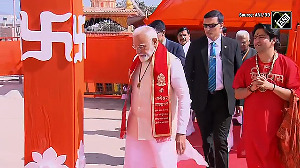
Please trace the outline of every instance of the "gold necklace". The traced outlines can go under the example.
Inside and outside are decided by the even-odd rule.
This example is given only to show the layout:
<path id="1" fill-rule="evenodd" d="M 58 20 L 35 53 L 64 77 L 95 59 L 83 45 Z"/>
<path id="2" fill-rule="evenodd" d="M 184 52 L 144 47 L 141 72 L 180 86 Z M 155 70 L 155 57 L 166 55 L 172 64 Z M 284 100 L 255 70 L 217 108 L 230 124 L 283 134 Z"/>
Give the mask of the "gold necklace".
<path id="1" fill-rule="evenodd" d="M 276 52 L 273 54 L 272 63 L 269 71 L 266 75 L 266 80 L 271 73 L 274 67 L 275 62 L 278 57 L 278 53 Z M 258 61 L 258 55 L 256 55 L 256 67 L 258 75 L 258 76 L 262 75 L 260 73 Z M 259 88 L 260 93 L 261 92 L 265 92 L 267 90 L 264 88 Z"/>
<path id="2" fill-rule="evenodd" d="M 142 77 L 140 77 L 140 74 L 141 74 L 142 64 L 141 62 L 140 71 L 139 71 L 139 76 L 138 77 L 139 77 L 139 81 L 137 85 L 138 88 L 140 88 L 140 85 L 141 85 L 141 81 L 143 78 L 151 62 L 152 59 L 151 58 L 145 70 L 143 73 Z M 152 57 L 151 57 L 152 58 Z"/>
<path id="3" fill-rule="evenodd" d="M 250 48 L 250 46 L 244 55 L 242 59 L 243 62 L 244 60 L 247 56 L 249 52 Z"/>

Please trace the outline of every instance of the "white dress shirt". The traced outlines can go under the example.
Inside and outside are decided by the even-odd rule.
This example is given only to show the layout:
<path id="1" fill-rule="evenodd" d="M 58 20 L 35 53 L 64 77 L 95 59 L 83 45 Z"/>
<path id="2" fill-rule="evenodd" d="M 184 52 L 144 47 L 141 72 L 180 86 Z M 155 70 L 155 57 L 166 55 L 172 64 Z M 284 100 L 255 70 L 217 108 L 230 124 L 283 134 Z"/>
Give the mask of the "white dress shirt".
<path id="1" fill-rule="evenodd" d="M 140 66 L 137 67 L 133 75 L 132 80 L 132 89 L 131 106 L 128 119 L 128 135 L 129 135 L 140 140 L 153 140 L 152 130 L 151 111 L 151 80 L 153 73 L 153 66 L 152 62 L 145 73 L 145 71 L 149 61 L 147 61 L 142 63 L 140 78 L 144 75 L 141 81 L 139 89 L 137 86 L 139 80 Z M 170 72 L 171 83 L 170 94 L 170 108 L 172 115 L 172 134 L 171 139 L 175 138 L 176 133 L 185 134 L 189 119 L 190 115 L 190 101 L 191 103 L 188 87 L 180 60 L 175 56 L 168 52 L 168 54 L 170 57 L 170 65 L 171 63 Z"/>
<path id="2" fill-rule="evenodd" d="M 191 43 L 189 40 L 183 47 L 185 55 L 185 57 L 186 57 L 189 47 Z"/>
<path id="3" fill-rule="evenodd" d="M 214 41 L 210 40 L 212 39 L 207 38 L 208 40 L 208 61 L 209 61 L 211 45 L 211 42 L 215 42 L 216 44 L 216 48 L 215 46 L 216 52 L 216 90 L 222 90 L 224 88 L 223 81 L 223 75 L 222 66 L 221 49 L 221 33 L 219 37 L 219 38 Z"/>
<path id="4" fill-rule="evenodd" d="M 166 48 L 166 38 L 165 38 L 162 43 Z"/>

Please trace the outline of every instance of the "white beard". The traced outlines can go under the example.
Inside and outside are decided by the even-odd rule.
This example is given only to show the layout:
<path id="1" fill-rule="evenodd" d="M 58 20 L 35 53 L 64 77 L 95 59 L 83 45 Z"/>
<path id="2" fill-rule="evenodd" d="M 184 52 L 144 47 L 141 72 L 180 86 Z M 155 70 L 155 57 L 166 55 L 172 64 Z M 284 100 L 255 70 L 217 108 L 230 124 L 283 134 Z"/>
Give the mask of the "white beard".
<path id="1" fill-rule="evenodd" d="M 156 49 L 154 48 L 155 49 L 151 51 L 153 52 L 149 51 L 145 53 L 147 54 L 140 54 L 138 55 L 141 62 L 145 62 L 151 58 L 154 53 L 155 53 Z"/>
<path id="2" fill-rule="evenodd" d="M 144 55 L 140 54 L 142 55 L 138 55 L 141 62 L 145 62 L 150 59 L 151 55 L 150 56 L 146 54 Z"/>

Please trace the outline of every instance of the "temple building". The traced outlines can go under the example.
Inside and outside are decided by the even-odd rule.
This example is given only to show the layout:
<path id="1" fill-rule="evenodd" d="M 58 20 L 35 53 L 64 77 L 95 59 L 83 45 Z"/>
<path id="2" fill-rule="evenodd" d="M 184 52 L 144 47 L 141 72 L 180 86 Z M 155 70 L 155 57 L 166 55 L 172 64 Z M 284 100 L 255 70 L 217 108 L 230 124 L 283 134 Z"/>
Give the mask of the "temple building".
<path id="1" fill-rule="evenodd" d="M 123 34 L 121 35 L 127 34 L 132 32 L 133 28 L 130 27 L 130 23 L 127 21 L 131 18 L 144 18 L 145 14 L 140 10 L 138 6 L 134 1 L 128 0 L 126 2 L 126 7 L 117 7 L 117 3 L 116 0 L 91 0 L 91 7 L 84 7 L 84 15 L 86 16 L 85 31 L 87 35 L 99 35 L 104 34 L 109 35 Z"/>
<path id="2" fill-rule="evenodd" d="M 87 43 L 91 44 L 88 39 L 94 39 L 94 41 L 104 39 L 109 39 L 110 41 L 119 37 L 121 38 L 126 36 L 131 38 L 134 27 L 132 24 L 137 21 L 142 21 L 145 17 L 144 13 L 138 6 L 134 0 L 127 0 L 126 3 L 121 4 L 117 4 L 116 0 L 91 0 L 91 7 L 84 7 L 84 13 L 86 20 L 84 27 L 86 35 L 88 40 Z M 87 82 L 85 95 L 120 95 L 124 92 L 123 89 L 124 84 L 116 83 L 98 83 L 99 81 L 91 81 Z M 90 55 L 90 57 L 104 57 L 100 54 L 96 55 Z M 111 56 L 116 53 L 112 52 L 109 54 L 105 54 Z M 108 47 L 104 47 L 102 43 L 102 48 L 106 49 Z M 88 51 L 89 54 L 89 48 Z"/>

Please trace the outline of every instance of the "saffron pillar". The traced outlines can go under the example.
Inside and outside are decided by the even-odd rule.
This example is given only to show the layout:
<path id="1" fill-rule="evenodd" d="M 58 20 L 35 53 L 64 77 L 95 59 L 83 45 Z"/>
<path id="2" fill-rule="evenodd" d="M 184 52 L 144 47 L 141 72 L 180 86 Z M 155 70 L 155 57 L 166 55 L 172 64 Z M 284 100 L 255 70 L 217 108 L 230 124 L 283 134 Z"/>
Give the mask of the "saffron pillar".
<path id="1" fill-rule="evenodd" d="M 84 167 L 85 163 L 85 159 L 83 151 L 83 114 L 84 102 L 83 98 L 84 90 L 84 68 L 83 61 L 85 57 L 85 35 L 83 32 L 83 27 L 84 21 L 82 0 L 21 0 L 21 20 L 22 54 L 24 77 L 24 100 L 25 156 L 24 166 L 30 168 L 36 166 L 66 165 L 64 167 L 75 168 Z"/>

